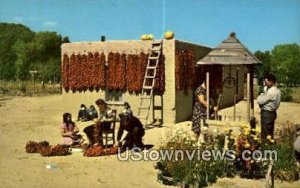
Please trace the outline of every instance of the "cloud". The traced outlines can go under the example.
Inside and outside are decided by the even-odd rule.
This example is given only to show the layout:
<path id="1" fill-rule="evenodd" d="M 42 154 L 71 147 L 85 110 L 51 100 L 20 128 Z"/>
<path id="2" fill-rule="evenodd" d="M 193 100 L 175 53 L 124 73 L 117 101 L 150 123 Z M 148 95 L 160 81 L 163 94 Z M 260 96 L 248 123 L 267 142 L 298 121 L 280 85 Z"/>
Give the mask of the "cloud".
<path id="1" fill-rule="evenodd" d="M 15 23 L 24 23 L 24 18 L 17 16 L 15 17 L 11 20 Z"/>
<path id="2" fill-rule="evenodd" d="M 57 22 L 51 21 L 46 21 L 42 23 L 42 26 L 47 28 L 51 28 L 57 26 Z"/>
<path id="3" fill-rule="evenodd" d="M 26 18 L 28 21 L 37 21 L 38 19 L 38 17 L 30 17 Z"/>
<path id="4" fill-rule="evenodd" d="M 14 17 L 10 20 L 10 21 L 14 23 L 20 23 L 24 24 L 26 22 L 31 22 L 38 21 L 38 17 L 24 17 L 16 16 Z"/>

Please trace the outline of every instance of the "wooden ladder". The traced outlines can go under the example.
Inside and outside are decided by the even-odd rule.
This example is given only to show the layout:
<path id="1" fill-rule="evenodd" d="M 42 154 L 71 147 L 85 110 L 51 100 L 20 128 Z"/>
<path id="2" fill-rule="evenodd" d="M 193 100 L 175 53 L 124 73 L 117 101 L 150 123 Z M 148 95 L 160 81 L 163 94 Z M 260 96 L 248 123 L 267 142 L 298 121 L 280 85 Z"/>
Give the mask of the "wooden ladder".
<path id="1" fill-rule="evenodd" d="M 148 55 L 148 60 L 144 78 L 143 82 L 142 91 L 140 97 L 140 104 L 138 110 L 138 118 L 141 119 L 145 126 L 146 126 L 149 118 L 150 110 L 153 99 L 153 93 L 157 68 L 160 58 L 162 50 L 162 40 L 156 40 L 152 42 L 149 57 Z"/>

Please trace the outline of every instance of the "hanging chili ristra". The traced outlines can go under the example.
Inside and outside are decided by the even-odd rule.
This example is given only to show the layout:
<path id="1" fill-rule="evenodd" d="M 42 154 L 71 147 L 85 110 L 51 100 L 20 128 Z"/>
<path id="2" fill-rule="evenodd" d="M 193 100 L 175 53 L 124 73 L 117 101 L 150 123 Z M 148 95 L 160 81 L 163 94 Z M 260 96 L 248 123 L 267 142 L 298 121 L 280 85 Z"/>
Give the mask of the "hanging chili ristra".
<path id="1" fill-rule="evenodd" d="M 66 92 L 70 91 L 69 90 L 69 61 L 70 61 L 68 56 L 69 55 L 65 54 L 63 56 L 63 62 L 61 66 L 61 73 L 62 77 L 61 79 L 62 85 Z"/>
<path id="2" fill-rule="evenodd" d="M 81 73 L 80 71 L 81 76 L 81 80 L 80 87 L 81 91 L 86 91 L 88 88 L 89 82 L 88 78 L 89 80 L 89 68 L 87 62 L 88 59 L 87 55 L 83 54 L 81 57 L 80 68 L 81 66 Z"/>
<path id="3" fill-rule="evenodd" d="M 121 91 L 126 91 L 126 63 L 127 61 L 126 54 L 121 54 L 119 57 L 119 58 L 116 68 L 116 79 L 117 77 L 116 82 L 117 80 L 116 85 L 116 90 Z"/>
<path id="4" fill-rule="evenodd" d="M 81 54 L 78 54 L 74 57 L 76 57 L 76 62 L 75 60 L 76 68 L 76 76 L 75 87 L 75 91 L 77 91 L 81 92 L 83 88 L 82 75 L 82 71 L 83 67 L 81 62 L 82 60 L 82 56 Z"/>
<path id="5" fill-rule="evenodd" d="M 94 64 L 95 66 L 94 58 L 94 54 L 90 52 L 88 54 L 86 68 L 87 66 L 87 71 L 86 71 L 88 76 L 87 77 L 87 85 L 86 87 L 90 90 L 88 91 L 92 91 L 94 90 L 94 86 L 93 82 L 94 78 Z"/>

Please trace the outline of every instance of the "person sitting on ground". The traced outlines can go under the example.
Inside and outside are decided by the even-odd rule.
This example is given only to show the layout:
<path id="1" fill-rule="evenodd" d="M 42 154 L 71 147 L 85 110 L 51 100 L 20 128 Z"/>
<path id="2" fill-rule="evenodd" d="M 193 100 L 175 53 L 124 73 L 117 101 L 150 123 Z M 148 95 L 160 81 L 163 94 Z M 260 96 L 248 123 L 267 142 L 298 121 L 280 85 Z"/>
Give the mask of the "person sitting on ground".
<path id="1" fill-rule="evenodd" d="M 80 105 L 80 111 L 79 109 L 77 121 L 82 121 L 82 122 L 90 120 L 88 118 L 88 113 L 85 105 L 83 104 Z"/>
<path id="2" fill-rule="evenodd" d="M 117 134 L 117 138 L 118 146 L 123 148 L 126 149 L 126 148 L 130 149 L 134 147 L 140 147 L 140 148 L 144 147 L 144 145 L 142 141 L 143 136 L 145 135 L 145 131 L 142 124 L 139 119 L 133 116 L 129 115 L 122 115 L 124 116 L 120 116 L 121 121 L 120 122 L 120 127 Z M 123 133 L 125 129 L 127 132 L 127 134 L 124 139 L 126 141 L 125 142 L 123 146 L 121 140 Z"/>
<path id="3" fill-rule="evenodd" d="M 94 120 L 92 119 L 98 118 L 98 114 L 96 108 L 95 109 L 94 105 L 91 105 L 87 110 L 88 114 L 88 119 L 90 120 Z"/>
<path id="4" fill-rule="evenodd" d="M 65 145 L 74 145 L 81 144 L 83 141 L 82 137 L 79 133 L 78 135 L 79 130 L 75 123 L 72 121 L 72 117 L 70 113 L 64 113 L 63 116 L 63 122 L 60 127 L 61 131 L 61 134 L 63 138 L 63 140 L 62 144 Z"/>

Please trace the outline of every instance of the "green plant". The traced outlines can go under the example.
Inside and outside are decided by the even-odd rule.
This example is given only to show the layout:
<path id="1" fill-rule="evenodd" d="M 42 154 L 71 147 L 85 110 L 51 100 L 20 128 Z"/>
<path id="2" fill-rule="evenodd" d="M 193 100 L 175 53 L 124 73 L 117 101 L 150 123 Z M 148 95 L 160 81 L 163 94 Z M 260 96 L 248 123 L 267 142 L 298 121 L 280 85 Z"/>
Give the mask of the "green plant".
<path id="1" fill-rule="evenodd" d="M 20 91 L 21 91 L 25 93 L 26 91 L 26 87 L 23 81 L 21 84 Z"/>
<path id="2" fill-rule="evenodd" d="M 276 144 L 273 145 L 271 149 L 273 149 L 277 151 L 277 160 L 274 165 L 274 172 L 275 178 L 285 181 L 294 181 L 299 179 L 299 176 L 298 171 L 296 165 L 296 161 L 294 155 L 294 149 L 293 147 L 294 137 L 296 134 L 296 126 L 290 122 L 286 122 L 286 123 L 279 126 L 283 127 L 281 129 L 276 136 L 277 138 Z M 267 147 L 270 148 L 270 146 Z"/>
<path id="3" fill-rule="evenodd" d="M 258 157 L 247 160 L 243 160 L 241 155 L 244 150 L 249 150 L 251 151 L 260 150 L 263 154 L 265 150 L 277 151 L 277 159 L 274 164 L 273 169 L 275 178 L 286 181 L 293 181 L 298 179 L 298 172 L 295 163 L 293 144 L 293 136 L 295 133 L 295 126 L 287 122 L 285 125 L 280 125 L 282 128 L 275 137 L 276 141 L 269 135 L 266 140 L 261 141 L 260 136 L 261 128 L 251 129 L 248 124 L 242 126 L 241 133 L 235 140 L 231 130 L 225 130 L 224 134 L 219 134 L 215 136 L 211 135 L 207 135 L 205 144 L 200 144 L 190 137 L 186 132 L 178 131 L 172 139 L 160 148 L 163 150 L 180 150 L 192 152 L 194 150 L 202 152 L 205 150 L 214 151 L 218 150 L 222 152 L 225 145 L 230 150 L 236 151 L 237 160 L 233 161 L 225 160 L 214 160 L 212 157 L 211 160 L 205 160 L 202 158 L 193 158 L 192 160 L 188 160 L 187 154 L 183 153 L 182 158 L 177 158 L 174 154 L 170 160 L 161 160 L 158 164 L 160 171 L 158 178 L 164 183 L 170 185 L 179 185 L 177 184 L 191 185 L 195 187 L 204 187 L 216 182 L 219 177 L 234 177 L 239 170 L 241 177 L 252 178 L 264 178 L 270 161 L 267 156 Z"/>
<path id="4" fill-rule="evenodd" d="M 292 95 L 292 90 L 290 88 L 286 88 L 282 89 L 281 87 L 280 91 L 281 89 L 281 101 L 285 102 L 289 102 L 293 100 Z"/>
<path id="5" fill-rule="evenodd" d="M 170 185 L 169 179 L 162 177 L 172 177 L 172 185 L 183 183 L 189 185 L 193 185 L 199 187 L 203 187 L 216 182 L 218 177 L 222 177 L 227 174 L 232 178 L 233 171 L 228 161 L 220 160 L 213 160 L 213 158 L 210 160 L 205 160 L 201 158 L 197 155 L 197 157 L 193 157 L 192 160 L 189 160 L 187 152 L 192 153 L 192 152 L 199 153 L 203 152 L 205 150 L 213 151 L 214 150 L 222 150 L 224 146 L 225 135 L 221 135 L 215 136 L 207 135 L 205 144 L 201 144 L 192 138 L 185 132 L 181 132 L 179 131 L 170 141 L 160 148 L 162 150 L 172 150 L 176 151 L 180 150 L 184 152 L 178 159 L 175 154 L 171 160 L 164 160 L 159 162 L 159 168 L 161 172 L 158 176 L 158 179 L 164 180 L 162 182 Z M 230 173 L 226 173 L 226 170 L 230 171 Z"/>

